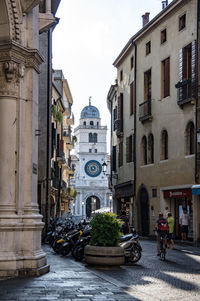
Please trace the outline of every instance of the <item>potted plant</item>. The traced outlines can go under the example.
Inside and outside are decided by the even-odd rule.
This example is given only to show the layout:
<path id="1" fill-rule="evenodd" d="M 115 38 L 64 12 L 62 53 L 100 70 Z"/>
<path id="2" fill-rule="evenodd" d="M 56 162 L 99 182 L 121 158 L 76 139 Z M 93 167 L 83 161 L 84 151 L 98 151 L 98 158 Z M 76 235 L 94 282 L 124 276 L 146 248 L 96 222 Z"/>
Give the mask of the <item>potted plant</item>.
<path id="1" fill-rule="evenodd" d="M 90 244 L 85 247 L 85 259 L 88 264 L 92 265 L 113 266 L 120 265 L 124 263 L 124 252 L 123 248 L 119 247 L 118 244 L 119 239 L 122 234 L 121 231 L 121 227 L 122 223 L 121 220 L 117 219 L 116 215 L 112 213 L 97 213 L 94 217 L 90 223 L 91 227 L 91 237 Z"/>

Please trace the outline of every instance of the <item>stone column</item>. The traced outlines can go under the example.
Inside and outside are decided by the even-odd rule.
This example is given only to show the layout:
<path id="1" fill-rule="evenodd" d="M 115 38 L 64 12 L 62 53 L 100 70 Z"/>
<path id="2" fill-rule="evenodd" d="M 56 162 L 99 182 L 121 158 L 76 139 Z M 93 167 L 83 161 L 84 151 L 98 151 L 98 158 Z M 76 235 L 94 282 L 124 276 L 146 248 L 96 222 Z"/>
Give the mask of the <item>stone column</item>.
<path id="1" fill-rule="evenodd" d="M 42 218 L 39 214 L 37 200 L 37 137 L 35 134 L 38 127 L 38 80 L 39 66 L 42 60 L 37 50 L 24 47 L 13 41 L 14 42 L 0 43 L 0 133 L 1 140 L 0 149 L 1 166 L 0 173 L 0 269 L 0 276 L 16 276 L 20 274 L 26 274 L 37 275 L 48 270 L 46 263 L 46 256 L 41 247 L 41 232 L 43 227 Z"/>

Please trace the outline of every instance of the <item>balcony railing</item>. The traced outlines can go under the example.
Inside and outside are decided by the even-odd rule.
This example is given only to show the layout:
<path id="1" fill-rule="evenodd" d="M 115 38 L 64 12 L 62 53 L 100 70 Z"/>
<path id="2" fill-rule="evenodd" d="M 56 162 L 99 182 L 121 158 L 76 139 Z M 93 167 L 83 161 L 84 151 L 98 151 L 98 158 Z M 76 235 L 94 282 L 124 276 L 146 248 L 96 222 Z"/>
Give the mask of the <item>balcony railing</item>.
<path id="1" fill-rule="evenodd" d="M 193 101 L 191 90 L 192 92 L 191 85 L 191 79 L 186 79 L 188 80 L 183 80 L 182 82 L 178 82 L 175 86 L 177 89 L 177 102 L 179 106 L 183 105 L 187 103 L 191 103 L 192 99 Z"/>
<path id="2" fill-rule="evenodd" d="M 152 118 L 151 111 L 151 99 L 148 100 L 144 102 L 139 105 L 139 119 L 142 123 L 143 122 L 147 120 L 150 120 Z"/>

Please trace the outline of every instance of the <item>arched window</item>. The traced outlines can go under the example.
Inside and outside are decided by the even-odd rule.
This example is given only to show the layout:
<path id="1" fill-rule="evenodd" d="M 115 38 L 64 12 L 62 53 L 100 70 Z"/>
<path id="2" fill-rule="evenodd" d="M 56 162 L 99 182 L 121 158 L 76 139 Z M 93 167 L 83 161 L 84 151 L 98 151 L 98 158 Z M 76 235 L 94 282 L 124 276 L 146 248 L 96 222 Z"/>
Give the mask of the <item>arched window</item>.
<path id="1" fill-rule="evenodd" d="M 143 165 L 147 165 L 147 141 L 146 136 L 143 136 L 142 141 L 142 163 Z"/>
<path id="2" fill-rule="evenodd" d="M 84 120 L 83 125 L 86 126 L 86 121 L 85 122 Z"/>
<path id="3" fill-rule="evenodd" d="M 152 164 L 153 162 L 154 164 L 154 139 L 153 134 L 150 134 L 148 138 L 148 163 Z"/>
<path id="4" fill-rule="evenodd" d="M 97 133 L 94 133 L 93 136 L 93 142 L 96 143 L 97 141 Z"/>
<path id="5" fill-rule="evenodd" d="M 89 142 L 93 142 L 93 134 L 91 133 L 89 133 Z"/>
<path id="6" fill-rule="evenodd" d="M 93 127 L 94 123 L 93 121 L 92 121 L 90 121 L 90 125 L 92 125 Z"/>
<path id="7" fill-rule="evenodd" d="M 189 155 L 194 154 L 195 143 L 194 140 L 194 124 L 191 120 L 191 122 L 189 122 L 186 128 L 186 155 Z"/>
<path id="8" fill-rule="evenodd" d="M 161 134 L 161 155 L 160 159 L 163 160 L 167 160 L 168 158 L 168 134 L 166 130 L 163 130 Z"/>

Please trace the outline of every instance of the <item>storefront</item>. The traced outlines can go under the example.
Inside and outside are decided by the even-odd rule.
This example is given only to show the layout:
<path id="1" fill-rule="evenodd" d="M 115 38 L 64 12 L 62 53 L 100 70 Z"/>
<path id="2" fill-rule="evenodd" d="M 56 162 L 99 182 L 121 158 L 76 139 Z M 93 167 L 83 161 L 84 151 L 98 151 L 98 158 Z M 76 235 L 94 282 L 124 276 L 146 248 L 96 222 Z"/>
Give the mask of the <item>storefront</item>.
<path id="1" fill-rule="evenodd" d="M 188 213 L 190 217 L 190 220 L 188 232 L 188 239 L 193 239 L 193 210 L 192 193 L 192 189 L 190 188 L 181 188 L 179 189 L 164 190 L 163 192 L 164 198 L 166 202 L 165 211 L 166 213 L 170 211 L 171 211 L 173 216 L 174 216 L 175 222 L 175 227 L 174 231 L 176 239 L 177 238 L 181 238 L 181 216 L 183 212 L 183 208 L 186 208 Z"/>
<path id="2" fill-rule="evenodd" d="M 131 224 L 133 225 L 134 223 L 133 218 L 134 220 L 133 208 L 134 190 L 134 182 L 132 181 L 127 181 L 129 182 L 122 183 L 115 186 L 115 198 L 117 201 L 117 215 L 120 215 L 121 210 L 125 210 L 126 212 L 126 214 L 129 218 Z"/>

